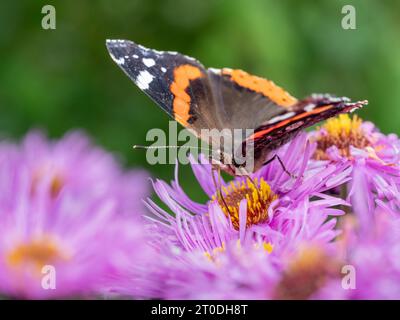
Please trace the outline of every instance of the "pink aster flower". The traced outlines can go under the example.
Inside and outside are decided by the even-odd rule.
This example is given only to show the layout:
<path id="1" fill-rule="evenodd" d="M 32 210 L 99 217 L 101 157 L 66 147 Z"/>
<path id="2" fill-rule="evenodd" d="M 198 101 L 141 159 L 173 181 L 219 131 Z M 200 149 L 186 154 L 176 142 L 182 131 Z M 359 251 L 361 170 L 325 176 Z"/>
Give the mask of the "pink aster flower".
<path id="1" fill-rule="evenodd" d="M 323 194 L 326 190 L 335 187 L 347 181 L 349 172 L 344 165 L 328 164 L 311 168 L 306 167 L 312 150 L 306 140 L 306 136 L 302 135 L 277 152 L 288 170 L 297 176 L 295 179 L 287 175 L 279 164 L 274 164 L 261 170 L 252 176 L 252 180 L 244 178 L 237 178 L 229 182 L 221 181 L 223 198 L 218 197 L 216 188 L 212 181 L 212 168 L 204 159 L 202 164 L 191 158 L 193 171 L 199 183 L 210 198 L 207 203 L 201 204 L 191 200 L 182 189 L 178 181 L 178 171 L 176 170 L 175 180 L 170 185 L 160 180 L 155 181 L 154 186 L 155 191 L 162 201 L 167 205 L 174 215 L 163 210 L 149 199 L 148 204 L 157 220 L 155 226 L 164 240 L 166 236 L 186 250 L 198 248 L 209 252 L 221 246 L 223 242 L 233 239 L 243 241 L 247 238 L 258 239 L 272 243 L 276 250 L 290 232 L 296 240 L 315 239 L 328 242 L 338 234 L 334 229 L 336 219 L 326 221 L 329 216 L 342 215 L 342 211 L 332 207 L 346 204 L 343 200 Z"/>
<path id="2" fill-rule="evenodd" d="M 375 223 L 371 223 L 368 231 L 357 228 L 357 216 L 351 215 L 345 216 L 341 226 L 344 232 L 336 242 L 329 244 L 312 241 L 299 242 L 289 251 L 285 251 L 278 257 L 273 255 L 273 246 L 260 242 L 247 242 L 243 245 L 238 241 L 231 241 L 210 253 L 197 249 L 189 251 L 164 243 L 163 252 L 156 265 L 151 265 L 149 271 L 153 279 L 157 279 L 157 285 L 153 284 L 150 296 L 168 299 L 340 299 L 399 299 L 400 295 L 400 220 L 379 208 L 376 214 Z"/>
<path id="3" fill-rule="evenodd" d="M 347 253 L 349 261 L 355 268 L 356 274 L 356 286 L 354 290 L 347 290 L 347 299 L 400 299 L 400 221 L 398 217 L 394 218 L 378 212 L 377 216 L 375 220 L 375 225 L 370 228 L 369 232 L 365 232 L 358 235 L 354 242 L 348 245 Z"/>
<path id="4" fill-rule="evenodd" d="M 226 284 L 221 287 L 237 286 L 224 276 L 224 268 L 214 269 L 209 264 L 216 252 L 225 251 L 225 248 L 237 245 L 244 248 L 265 248 L 254 253 L 255 259 L 264 259 L 266 264 L 261 269 L 269 270 L 269 266 L 279 269 L 279 259 L 284 253 L 288 254 L 300 244 L 307 241 L 326 244 L 336 237 L 339 232 L 335 230 L 336 216 L 344 213 L 336 206 L 347 205 L 345 201 L 322 193 L 348 181 L 349 171 L 344 164 L 328 164 L 308 166 L 312 151 L 304 133 L 277 152 L 288 170 L 298 178 L 289 177 L 278 163 L 260 170 L 250 178 L 236 178 L 229 182 L 221 181 L 223 199 L 219 198 L 212 176 L 212 166 L 202 157 L 200 163 L 191 158 L 192 169 L 199 183 L 210 199 L 205 203 L 198 203 L 190 199 L 180 186 L 178 179 L 178 165 L 176 169 L 175 180 L 168 184 L 160 180 L 154 182 L 155 191 L 164 204 L 169 207 L 170 212 L 164 210 L 149 199 L 148 206 L 151 212 L 149 229 L 153 239 L 153 244 L 161 256 L 156 265 L 148 269 L 148 279 L 155 280 L 148 282 L 147 296 L 161 298 L 184 298 L 195 297 L 188 286 L 180 290 L 177 283 L 193 284 L 208 276 L 203 274 L 209 267 L 212 273 L 218 273 L 216 287 L 220 282 Z M 227 267 L 237 262 L 239 271 L 241 263 L 249 263 L 245 255 L 241 258 L 231 250 L 227 250 L 233 254 L 220 257 Z M 214 297 L 245 297 L 245 292 L 229 296 L 228 291 L 224 296 L 222 288 L 220 293 Z M 199 278 L 189 282 L 184 280 L 196 274 L 195 269 L 200 268 Z M 125 283 L 125 288 L 118 288 L 124 292 L 129 292 L 129 283 Z M 246 287 L 246 281 L 244 277 L 242 285 Z M 276 281 L 267 277 L 266 281 Z M 205 288 L 204 297 L 209 290 Z M 194 293 L 197 287 L 192 287 Z M 258 293 L 249 297 L 255 297 Z"/>
<path id="5" fill-rule="evenodd" d="M 326 286 L 334 282 L 340 283 L 340 261 L 335 255 L 336 251 L 334 246 L 317 241 L 298 243 L 290 250 L 283 251 L 280 257 L 273 254 L 274 247 L 270 244 L 260 241 L 247 241 L 243 244 L 239 241 L 230 241 L 209 253 L 199 249 L 188 251 L 169 244 L 161 247 L 162 251 L 155 264 L 148 265 L 145 297 L 168 299 L 249 299 L 253 300 L 272 299 L 317 299 Z M 119 293 L 130 295 L 131 286 L 128 280 L 118 288 Z"/>
<path id="6" fill-rule="evenodd" d="M 347 163 L 352 169 L 351 179 L 348 185 L 348 191 L 344 189 L 353 207 L 353 211 L 357 212 L 362 226 L 367 228 L 367 223 L 374 214 L 375 204 L 394 213 L 400 213 L 400 140 L 393 134 L 387 136 L 379 132 L 372 123 L 363 121 L 356 116 L 351 119 L 348 115 L 341 115 L 337 118 L 328 120 L 324 126 L 309 134 L 314 142 L 315 151 L 313 156 L 317 163 L 327 161 L 339 163 Z"/>
<path id="7" fill-rule="evenodd" d="M 353 216 L 349 215 L 345 217 L 342 224 L 344 232 L 338 243 L 338 248 L 341 248 L 341 254 L 344 265 L 348 268 L 338 281 L 329 281 L 326 285 L 324 289 L 320 290 L 317 298 L 326 299 L 400 299 L 400 219 L 396 216 L 391 215 L 391 212 L 378 207 L 375 212 L 367 228 L 359 228 L 359 221 Z M 345 275 L 349 278 L 344 280 Z"/>
<path id="8" fill-rule="evenodd" d="M 114 275 L 123 273 L 133 261 L 138 264 L 145 262 L 149 254 L 139 216 L 143 211 L 139 199 L 148 193 L 144 171 L 130 171 L 124 173 L 113 157 L 99 148 L 93 147 L 85 136 L 79 133 L 68 134 L 58 142 L 49 141 L 39 133 L 30 133 L 20 145 L 6 142 L 0 142 L 0 295 L 24 298 L 44 298 L 82 296 L 91 296 L 102 291 L 103 282 Z"/>
<path id="9" fill-rule="evenodd" d="M 274 287 L 279 280 L 279 271 L 269 253 L 272 248 L 268 245 L 252 243 L 241 244 L 237 241 L 231 241 L 216 249 L 211 254 L 198 249 L 191 251 L 185 251 L 178 247 L 167 245 L 162 248 L 163 252 L 157 260 L 157 264 L 152 264 L 147 271 L 148 276 L 146 297 L 168 299 L 266 299 L 272 296 Z M 124 286 L 120 287 L 121 292 L 130 295 L 131 286 L 129 282 L 125 282 Z"/>

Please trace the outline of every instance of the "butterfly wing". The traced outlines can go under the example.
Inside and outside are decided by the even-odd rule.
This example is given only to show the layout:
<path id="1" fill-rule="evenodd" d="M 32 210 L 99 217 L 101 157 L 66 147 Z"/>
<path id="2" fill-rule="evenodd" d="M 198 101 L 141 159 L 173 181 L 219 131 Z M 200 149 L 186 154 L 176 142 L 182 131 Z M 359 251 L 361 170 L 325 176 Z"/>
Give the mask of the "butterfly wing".
<path id="1" fill-rule="evenodd" d="M 366 100 L 356 102 L 352 102 L 346 97 L 335 97 L 328 95 L 323 95 L 317 94 L 306 98 L 298 102 L 290 108 L 291 110 L 282 115 L 273 118 L 264 123 L 255 130 L 256 131 L 243 142 L 246 144 L 250 144 L 254 150 L 255 169 L 259 168 L 265 161 L 269 153 L 287 142 L 302 130 L 324 120 L 335 116 L 341 113 L 345 113 L 352 112 L 368 103 Z"/>
<path id="2" fill-rule="evenodd" d="M 213 90 L 215 104 L 218 108 L 214 115 L 219 118 L 219 122 L 222 123 L 224 128 L 238 129 L 255 129 L 265 122 L 272 118 L 286 113 L 291 107 L 297 103 L 297 99 L 271 81 L 263 78 L 248 74 L 248 73 L 239 69 L 234 69 L 225 68 L 223 69 L 209 69 L 209 77 Z"/>
<path id="3" fill-rule="evenodd" d="M 347 98 L 336 98 L 325 95 L 315 95 L 300 101 L 269 80 L 251 75 L 241 70 L 204 68 L 202 64 L 195 59 L 176 52 L 160 51 L 149 49 L 128 40 L 107 40 L 106 44 L 111 57 L 136 85 L 149 96 L 174 119 L 190 130 L 199 138 L 218 146 L 217 153 L 222 154 L 221 164 L 231 160 L 237 152 L 236 146 L 250 145 L 254 147 L 256 163 L 260 164 L 265 158 L 267 153 L 286 142 L 302 129 L 340 113 L 362 106 L 365 102 L 350 103 Z M 221 136 L 205 133 L 211 129 L 217 129 L 224 137 L 229 136 L 232 143 L 229 148 L 221 144 Z M 234 129 L 241 129 L 242 134 L 239 138 L 233 133 Z M 246 129 L 252 132 L 248 135 Z"/>
<path id="4" fill-rule="evenodd" d="M 208 107 L 213 105 L 213 101 L 210 87 L 207 75 L 207 70 L 196 60 L 190 57 L 175 52 L 167 51 L 159 51 L 146 48 L 131 41 L 123 40 L 107 40 L 106 44 L 109 52 L 112 58 L 117 64 L 139 88 L 143 91 L 174 119 L 186 127 L 190 129 L 199 137 L 202 128 L 214 127 L 218 126 L 213 115 L 208 111 L 213 109 Z"/>
<path id="5" fill-rule="evenodd" d="M 250 75 L 241 70 L 221 69 L 205 69 L 201 63 L 193 58 L 174 52 L 153 50 L 126 40 L 107 40 L 106 44 L 111 57 L 136 85 L 149 96 L 165 111 L 173 118 L 186 127 L 191 128 L 200 136 L 201 129 L 254 129 L 270 118 L 286 112 L 289 105 L 298 101 L 270 81 Z M 283 102 L 283 106 L 278 102 Z"/>

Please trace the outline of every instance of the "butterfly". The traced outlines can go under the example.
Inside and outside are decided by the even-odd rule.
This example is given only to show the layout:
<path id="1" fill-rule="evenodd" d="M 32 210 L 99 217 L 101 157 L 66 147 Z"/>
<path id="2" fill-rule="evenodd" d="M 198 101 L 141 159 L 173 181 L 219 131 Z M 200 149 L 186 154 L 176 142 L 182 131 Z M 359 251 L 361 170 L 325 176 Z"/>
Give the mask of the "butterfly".
<path id="1" fill-rule="evenodd" d="M 174 119 L 198 137 L 211 145 L 213 149 L 212 164 L 232 175 L 248 175 L 271 161 L 278 159 L 283 167 L 284 165 L 277 155 L 271 156 L 272 152 L 292 139 L 305 128 L 341 113 L 351 112 L 367 104 L 367 100 L 352 102 L 346 97 L 337 97 L 327 94 L 313 94 L 301 100 L 296 98 L 270 80 L 253 75 L 239 69 L 221 68 L 223 69 L 206 68 L 194 58 L 175 52 L 150 49 L 127 40 L 106 40 L 106 46 L 113 60 L 128 76 L 132 81 Z M 222 143 L 230 135 L 232 144 Z M 210 135 L 210 131 L 224 134 Z M 241 134 L 236 134 L 237 129 Z"/>

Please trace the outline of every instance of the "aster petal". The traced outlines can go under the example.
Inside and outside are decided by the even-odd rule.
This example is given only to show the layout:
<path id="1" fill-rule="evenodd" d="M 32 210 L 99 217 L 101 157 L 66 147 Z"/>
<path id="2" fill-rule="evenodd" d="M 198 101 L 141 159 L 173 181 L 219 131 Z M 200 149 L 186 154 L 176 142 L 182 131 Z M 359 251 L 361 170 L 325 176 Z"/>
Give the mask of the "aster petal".
<path id="1" fill-rule="evenodd" d="M 189 155 L 190 165 L 191 163 L 192 170 L 197 180 L 204 191 L 209 197 L 211 197 L 216 194 L 217 190 L 215 185 L 212 179 L 212 175 L 214 175 L 216 181 L 221 180 L 221 185 L 225 185 L 224 181 L 223 181 L 222 177 L 218 177 L 217 171 L 213 170 L 212 166 L 208 160 L 207 160 L 203 154 L 199 154 L 199 162 L 191 155 Z"/>
<path id="2" fill-rule="evenodd" d="M 370 184 L 368 180 L 368 174 L 365 173 L 362 164 L 356 164 L 354 167 L 353 179 L 351 185 L 351 189 L 349 193 L 349 197 L 353 205 L 354 212 L 358 214 L 360 221 L 361 225 L 366 228 L 372 219 L 372 215 L 374 210 L 374 201 L 372 195 L 370 191 Z"/>
<path id="3" fill-rule="evenodd" d="M 247 215 L 247 201 L 246 199 L 242 199 L 239 206 L 239 238 L 242 244 L 244 241 L 246 231 Z"/>

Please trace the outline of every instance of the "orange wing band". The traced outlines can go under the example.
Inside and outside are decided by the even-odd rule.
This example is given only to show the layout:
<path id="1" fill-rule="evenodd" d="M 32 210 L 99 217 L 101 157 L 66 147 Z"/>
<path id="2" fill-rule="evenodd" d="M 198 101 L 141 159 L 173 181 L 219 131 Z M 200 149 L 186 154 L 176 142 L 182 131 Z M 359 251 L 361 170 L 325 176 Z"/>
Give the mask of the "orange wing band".
<path id="1" fill-rule="evenodd" d="M 256 76 L 250 74 L 242 70 L 238 69 L 232 70 L 233 69 L 224 68 L 222 70 L 222 74 L 230 76 L 232 81 L 245 88 L 252 90 L 261 94 L 268 98 L 275 103 L 283 107 L 287 108 L 292 106 L 297 103 L 297 99 L 292 96 L 282 88 L 278 86 L 273 82 L 269 80 Z"/>
<path id="2" fill-rule="evenodd" d="M 191 97 L 186 91 L 190 84 L 190 81 L 202 77 L 203 75 L 202 71 L 197 67 L 189 64 L 185 64 L 177 67 L 174 71 L 174 80 L 170 86 L 170 89 L 174 96 L 173 105 L 173 111 L 175 118 L 178 122 L 184 126 L 188 126 L 188 121 L 190 118 L 190 109 Z"/>

